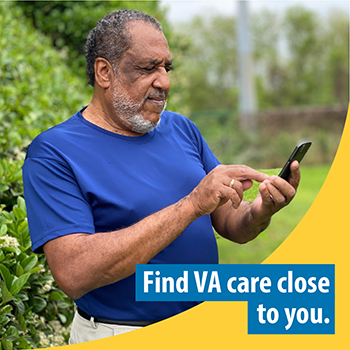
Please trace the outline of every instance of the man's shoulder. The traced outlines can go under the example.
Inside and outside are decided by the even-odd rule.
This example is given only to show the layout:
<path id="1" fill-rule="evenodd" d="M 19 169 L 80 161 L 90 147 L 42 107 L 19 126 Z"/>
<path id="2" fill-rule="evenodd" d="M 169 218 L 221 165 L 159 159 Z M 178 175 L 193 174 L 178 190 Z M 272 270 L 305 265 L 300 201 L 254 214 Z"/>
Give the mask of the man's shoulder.
<path id="1" fill-rule="evenodd" d="M 167 110 L 163 112 L 162 117 L 162 123 L 167 124 L 176 125 L 182 127 L 186 127 L 184 126 L 191 128 L 196 127 L 194 123 L 189 119 L 185 116 L 176 112 L 168 111 Z"/>
<path id="2" fill-rule="evenodd" d="M 179 113 L 167 110 L 164 110 L 162 114 L 162 118 L 164 118 L 172 122 L 191 122 L 188 118 L 183 115 Z"/>
<path id="3" fill-rule="evenodd" d="M 193 137 L 198 137 L 200 134 L 200 132 L 195 124 L 189 119 L 183 115 L 175 112 L 168 111 L 164 111 L 162 115 L 162 121 L 160 127 L 161 130 L 163 125 L 164 129 L 169 128 L 170 128 L 172 132 L 180 133 L 182 134 L 184 133 L 189 136 Z"/>
<path id="4" fill-rule="evenodd" d="M 69 138 L 72 130 L 79 128 L 80 123 L 77 117 L 77 113 L 61 123 L 54 126 L 42 132 L 34 138 L 29 147 L 28 151 L 28 155 L 35 157 L 39 157 L 43 156 L 42 152 L 47 152 L 48 149 L 60 148 L 60 145 L 65 144 Z"/>

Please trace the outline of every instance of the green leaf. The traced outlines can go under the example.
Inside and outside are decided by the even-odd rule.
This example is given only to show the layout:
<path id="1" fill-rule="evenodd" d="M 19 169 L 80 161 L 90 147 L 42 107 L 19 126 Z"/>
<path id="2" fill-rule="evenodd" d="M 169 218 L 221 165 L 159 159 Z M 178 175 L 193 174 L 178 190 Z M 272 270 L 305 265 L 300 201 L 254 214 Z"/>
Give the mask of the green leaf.
<path id="1" fill-rule="evenodd" d="M 10 289 L 10 292 L 14 295 L 20 292 L 21 289 L 27 281 L 30 275 L 31 274 L 28 273 L 24 274 L 19 277 L 13 283 Z"/>
<path id="2" fill-rule="evenodd" d="M 4 192 L 9 189 L 9 186 L 5 185 L 0 185 L 0 192 Z"/>
<path id="3" fill-rule="evenodd" d="M 66 309 L 71 307 L 72 306 L 70 302 L 69 304 L 67 301 L 62 300 L 58 300 L 57 303 L 59 308 L 62 309 Z"/>
<path id="4" fill-rule="evenodd" d="M 28 225 L 26 221 L 24 220 L 18 224 L 17 230 L 18 236 L 19 234 L 18 240 L 21 245 L 25 247 L 29 242 L 30 245 L 30 239 Z"/>
<path id="5" fill-rule="evenodd" d="M 12 326 L 10 326 L 6 332 L 5 339 L 8 341 L 12 341 L 12 342 L 18 339 L 19 335 L 18 329 L 16 327 Z"/>
<path id="6" fill-rule="evenodd" d="M 0 323 L 3 327 L 4 326 L 8 323 L 9 323 L 11 319 L 6 315 L 0 315 Z"/>
<path id="7" fill-rule="evenodd" d="M 5 235 L 7 231 L 7 225 L 3 224 L 2 226 L 1 224 L 0 231 L 0 237 Z"/>
<path id="8" fill-rule="evenodd" d="M 1 345 L 2 343 L 3 350 L 13 350 L 13 343 L 11 341 L 7 341 L 3 339 L 2 341 L 1 339 Z"/>
<path id="9" fill-rule="evenodd" d="M 25 218 L 26 216 L 26 212 L 24 212 L 21 208 L 17 207 L 14 207 L 13 210 L 13 212 L 15 216 L 18 220 L 21 220 Z"/>
<path id="10" fill-rule="evenodd" d="M 57 301 L 63 299 L 62 295 L 58 292 L 56 291 L 54 291 L 50 293 L 49 298 L 50 301 Z"/>
<path id="11" fill-rule="evenodd" d="M 16 342 L 15 347 L 16 345 L 16 349 L 30 349 L 30 345 L 26 340 L 25 338 L 21 337 L 20 336 Z M 34 347 L 37 348 L 37 346 Z"/>
<path id="12" fill-rule="evenodd" d="M 13 296 L 9 291 L 6 285 L 7 284 L 2 284 L 1 289 L 2 296 L 2 300 L 0 304 L 1 305 L 5 304 L 13 299 Z"/>
<path id="13" fill-rule="evenodd" d="M 16 303 L 17 308 L 18 316 L 17 318 L 22 315 L 24 314 L 25 310 L 25 305 L 20 299 L 20 301 Z"/>
<path id="14" fill-rule="evenodd" d="M 25 320 L 25 317 L 23 315 L 19 315 L 18 314 L 17 319 L 23 331 L 26 331 L 27 327 Z"/>
<path id="15" fill-rule="evenodd" d="M 32 255 L 23 260 L 21 264 L 24 270 L 24 272 L 28 272 L 32 269 L 34 268 L 38 261 L 38 256 L 35 254 Z"/>
<path id="16" fill-rule="evenodd" d="M 8 305 L 4 306 L 2 309 L 1 307 L 0 314 L 7 313 L 11 312 L 13 309 L 14 308 L 10 305 Z"/>
<path id="17" fill-rule="evenodd" d="M 20 209 L 25 212 L 26 212 L 26 208 L 25 201 L 23 197 L 19 196 L 18 198 L 17 196 L 17 204 Z"/>
<path id="18" fill-rule="evenodd" d="M 28 272 L 31 274 L 33 274 L 42 270 L 42 267 L 37 267 L 35 268 L 34 268 Z"/>
<path id="19" fill-rule="evenodd" d="M 16 276 L 20 276 L 23 275 L 24 271 L 24 270 L 20 263 L 18 262 L 16 266 Z"/>
<path id="20" fill-rule="evenodd" d="M 7 305 L 1 309 L 0 316 L 0 324 L 3 326 L 7 324 L 11 320 L 12 316 L 13 316 L 11 312 L 13 309 L 14 308 L 10 305 Z"/>
<path id="21" fill-rule="evenodd" d="M 29 336 L 25 336 L 23 337 L 32 347 L 33 348 L 37 348 L 37 346 L 33 339 Z"/>
<path id="22" fill-rule="evenodd" d="M 30 349 L 30 345 L 29 344 L 23 337 L 19 337 L 16 341 L 15 345 L 16 347 L 16 349 Z"/>
<path id="23" fill-rule="evenodd" d="M 13 218 L 11 214 L 10 213 L 6 211 L 2 211 L 2 215 L 8 220 L 7 223 L 7 224 L 11 224 L 13 222 Z"/>
<path id="24" fill-rule="evenodd" d="M 34 296 L 33 299 L 34 303 L 33 307 L 33 311 L 36 313 L 38 313 L 44 309 L 46 307 L 47 303 L 43 298 L 36 296 Z"/>
<path id="25" fill-rule="evenodd" d="M 20 253 L 22 254 L 18 255 L 17 260 L 22 263 L 22 261 L 28 257 L 28 255 L 24 253 Z"/>
<path id="26" fill-rule="evenodd" d="M 6 259 L 6 258 L 2 250 L 0 250 L 0 263 Z"/>
<path id="27" fill-rule="evenodd" d="M 11 288 L 14 277 L 12 276 L 10 272 L 5 265 L 1 264 L 0 265 L 0 273 L 3 279 L 6 284 L 7 288 L 9 289 Z"/>
<path id="28" fill-rule="evenodd" d="M 17 255 L 18 255 L 22 252 L 21 251 L 18 247 L 3 247 L 2 249 L 5 251 L 12 252 L 16 254 Z"/>
<path id="29" fill-rule="evenodd" d="M 61 322 L 64 324 L 68 321 L 67 320 L 66 316 L 60 313 L 59 312 L 58 316 Z"/>
<path id="30" fill-rule="evenodd" d="M 18 293 L 16 296 L 17 298 L 23 301 L 25 301 L 29 300 L 28 294 L 27 293 L 22 291 L 23 292 Z"/>

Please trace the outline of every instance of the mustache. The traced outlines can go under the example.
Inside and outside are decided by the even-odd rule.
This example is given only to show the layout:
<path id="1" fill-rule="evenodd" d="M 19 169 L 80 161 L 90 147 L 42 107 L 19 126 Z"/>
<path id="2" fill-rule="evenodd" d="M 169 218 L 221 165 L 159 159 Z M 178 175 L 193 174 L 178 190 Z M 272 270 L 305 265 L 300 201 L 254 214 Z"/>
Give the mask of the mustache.
<path id="1" fill-rule="evenodd" d="M 153 91 L 155 92 L 151 92 L 148 96 L 148 98 L 158 98 L 164 100 L 165 98 L 165 92 L 163 91 Z"/>

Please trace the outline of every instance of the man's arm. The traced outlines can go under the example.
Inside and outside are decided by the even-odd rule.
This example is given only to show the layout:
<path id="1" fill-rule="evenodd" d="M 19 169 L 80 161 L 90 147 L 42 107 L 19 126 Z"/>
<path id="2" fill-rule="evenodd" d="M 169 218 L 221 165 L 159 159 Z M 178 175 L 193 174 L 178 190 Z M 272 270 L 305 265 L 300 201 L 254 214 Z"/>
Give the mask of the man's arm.
<path id="1" fill-rule="evenodd" d="M 142 264 L 147 262 L 180 235 L 183 231 L 196 217 L 189 201 L 185 199 L 154 214 L 129 227 L 116 231 L 91 234 L 77 233 L 68 235 L 52 240 L 45 244 L 43 248 L 53 276 L 60 287 L 70 298 L 77 299 L 89 291 L 117 281 L 129 276 L 135 272 L 135 264 Z"/>
<path id="2" fill-rule="evenodd" d="M 131 226 L 117 231 L 91 234 L 77 233 L 60 237 L 46 243 L 43 248 L 53 275 L 60 288 L 72 299 L 76 299 L 93 289 L 116 282 L 131 275 L 135 270 L 135 264 L 141 264 L 146 263 L 178 237 L 190 223 L 200 216 L 209 214 L 230 200 L 239 204 L 242 196 L 234 189 L 229 186 L 232 179 L 251 179 L 261 182 L 269 177 L 265 174 L 244 166 L 218 166 L 206 176 L 190 194 L 178 202 L 151 215 Z"/>
<path id="3" fill-rule="evenodd" d="M 271 218 L 274 214 L 285 206 L 289 204 L 294 197 L 300 180 L 300 174 L 299 165 L 296 161 L 291 164 L 291 176 L 288 182 L 277 176 L 273 176 L 269 179 L 264 181 L 259 187 L 259 193 L 255 200 L 251 203 L 243 201 L 237 209 L 229 201 L 223 206 L 218 208 L 211 214 L 213 226 L 220 235 L 232 241 L 239 243 L 245 243 L 254 239 L 257 235 L 268 227 Z M 238 191 L 242 191 L 240 183 L 235 182 L 234 187 L 239 188 Z"/>

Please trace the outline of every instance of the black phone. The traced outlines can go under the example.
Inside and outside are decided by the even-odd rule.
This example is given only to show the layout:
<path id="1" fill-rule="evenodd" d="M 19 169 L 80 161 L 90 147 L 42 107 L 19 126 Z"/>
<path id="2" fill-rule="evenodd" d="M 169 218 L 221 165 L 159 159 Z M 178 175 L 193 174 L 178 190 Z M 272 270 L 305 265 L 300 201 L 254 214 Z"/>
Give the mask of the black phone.
<path id="1" fill-rule="evenodd" d="M 312 143 L 313 142 L 303 142 L 295 148 L 291 155 L 285 164 L 279 175 L 282 178 L 288 181 L 291 172 L 290 169 L 290 164 L 295 160 L 296 160 L 300 163 L 303 158 L 310 147 Z"/>

